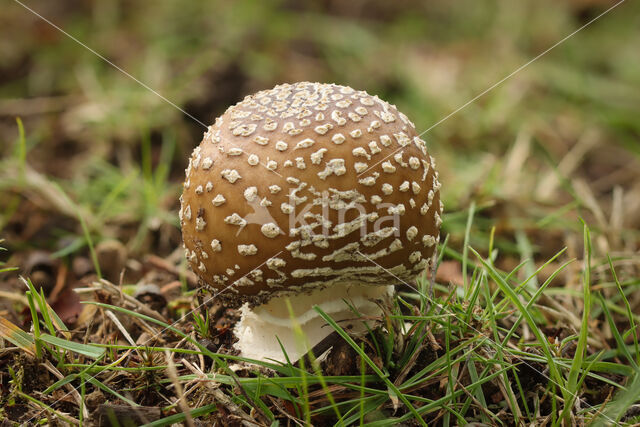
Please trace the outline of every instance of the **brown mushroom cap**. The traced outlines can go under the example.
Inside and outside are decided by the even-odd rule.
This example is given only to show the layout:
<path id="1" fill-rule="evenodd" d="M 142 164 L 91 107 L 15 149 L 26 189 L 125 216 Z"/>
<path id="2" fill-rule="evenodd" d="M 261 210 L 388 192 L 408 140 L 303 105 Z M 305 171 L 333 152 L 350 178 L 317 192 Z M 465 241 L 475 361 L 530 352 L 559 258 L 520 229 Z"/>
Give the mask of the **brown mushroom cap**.
<path id="1" fill-rule="evenodd" d="M 181 200 L 180 218 L 187 260 L 204 283 L 218 290 L 228 288 L 241 302 L 262 303 L 274 295 L 346 283 L 387 285 L 411 280 L 429 266 L 439 235 L 442 207 L 440 200 L 438 176 L 423 140 L 418 137 L 415 127 L 396 107 L 362 91 L 339 85 L 303 82 L 283 85 L 251 95 L 227 110 L 208 130 L 190 159 Z"/>

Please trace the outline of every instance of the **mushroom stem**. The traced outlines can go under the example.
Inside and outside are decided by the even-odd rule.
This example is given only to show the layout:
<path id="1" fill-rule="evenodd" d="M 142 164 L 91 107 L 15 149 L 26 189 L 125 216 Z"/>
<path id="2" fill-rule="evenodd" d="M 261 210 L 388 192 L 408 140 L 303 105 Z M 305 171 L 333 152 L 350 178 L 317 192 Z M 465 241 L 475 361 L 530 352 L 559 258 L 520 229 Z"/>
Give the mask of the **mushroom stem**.
<path id="1" fill-rule="evenodd" d="M 331 333 L 333 330 L 312 307 L 316 305 L 329 315 L 345 329 L 353 333 L 361 333 L 366 331 L 365 321 L 373 321 L 372 317 L 382 315 L 382 310 L 378 304 L 380 300 L 387 304 L 394 291 L 394 286 L 377 286 L 358 284 L 349 284 L 342 286 L 333 286 L 287 297 L 275 297 L 264 304 L 251 309 L 247 303 L 241 307 L 241 318 L 234 331 L 239 340 L 234 346 L 240 351 L 240 356 L 261 360 L 287 361 L 278 341 L 282 343 L 289 359 L 292 363 L 296 361 Z M 297 336 L 294 327 L 298 323 L 304 334 L 304 338 Z M 294 313 L 291 315 L 286 303 L 288 297 Z M 355 308 L 362 317 L 358 316 L 351 307 Z"/>

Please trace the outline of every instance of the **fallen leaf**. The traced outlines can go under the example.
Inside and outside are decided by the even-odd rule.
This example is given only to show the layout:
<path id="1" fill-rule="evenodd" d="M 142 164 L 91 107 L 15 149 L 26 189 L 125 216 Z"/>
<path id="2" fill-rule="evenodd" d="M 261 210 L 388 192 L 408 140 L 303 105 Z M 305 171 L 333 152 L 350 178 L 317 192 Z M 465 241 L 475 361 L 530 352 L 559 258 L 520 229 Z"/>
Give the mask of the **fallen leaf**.
<path id="1" fill-rule="evenodd" d="M 79 296 L 71 289 L 69 287 L 65 287 L 50 307 L 57 313 L 60 318 L 67 326 L 75 323 L 83 309 L 83 306 L 80 302 Z"/>

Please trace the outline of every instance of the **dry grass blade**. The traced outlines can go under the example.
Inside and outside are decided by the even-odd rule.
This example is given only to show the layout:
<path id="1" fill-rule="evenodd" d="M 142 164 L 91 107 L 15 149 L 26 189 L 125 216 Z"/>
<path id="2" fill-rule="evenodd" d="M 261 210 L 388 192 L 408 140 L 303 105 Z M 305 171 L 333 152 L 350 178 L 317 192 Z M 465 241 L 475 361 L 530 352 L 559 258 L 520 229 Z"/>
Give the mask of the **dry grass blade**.
<path id="1" fill-rule="evenodd" d="M 91 283 L 92 290 L 102 290 L 122 300 L 123 304 L 128 307 L 133 308 L 137 311 L 164 323 L 168 323 L 167 319 L 162 315 L 137 299 L 123 292 L 122 289 L 105 279 L 101 279 L 100 281 Z"/>
<path id="2" fill-rule="evenodd" d="M 36 353 L 35 344 L 33 337 L 25 332 L 19 327 L 0 315 L 0 336 L 12 343 L 33 357 Z"/>
<path id="3" fill-rule="evenodd" d="M 169 351 L 165 351 L 165 360 L 167 363 L 167 371 L 168 375 L 171 380 L 175 390 L 177 397 L 176 403 L 180 408 L 185 415 L 185 420 L 186 424 L 190 427 L 195 427 L 194 421 L 191 415 L 191 410 L 185 400 L 184 395 L 182 384 L 179 380 L 175 364 L 173 361 L 173 355 Z"/>

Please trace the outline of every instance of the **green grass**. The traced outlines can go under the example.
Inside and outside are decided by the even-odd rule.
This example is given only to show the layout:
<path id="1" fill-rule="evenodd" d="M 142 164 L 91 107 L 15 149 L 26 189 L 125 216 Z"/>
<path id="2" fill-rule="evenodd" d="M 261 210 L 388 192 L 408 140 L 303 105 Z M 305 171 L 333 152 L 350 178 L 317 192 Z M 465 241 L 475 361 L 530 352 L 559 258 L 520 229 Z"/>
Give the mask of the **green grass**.
<path id="1" fill-rule="evenodd" d="M 555 402 L 554 389 L 560 392 L 567 403 L 581 395 L 585 379 L 606 380 L 602 375 L 615 370 L 616 363 L 604 363 L 604 354 L 587 354 L 588 314 L 583 315 L 584 329 L 570 343 L 577 340 L 575 355 L 568 357 L 559 355 L 557 345 L 553 344 L 529 312 L 549 284 L 545 281 L 525 305 L 521 300 L 531 276 L 521 281 L 513 281 L 513 274 L 502 272 L 471 248 L 478 261 L 469 289 L 473 304 L 463 297 L 439 296 L 424 312 L 405 316 L 398 305 L 386 325 L 391 329 L 401 321 L 410 323 L 409 327 L 386 331 L 387 336 L 402 337 L 403 349 L 394 344 L 376 349 L 355 340 L 324 312 L 317 310 L 332 328 L 347 342 L 361 362 L 360 376 L 325 376 L 314 361 L 311 368 L 252 361 L 256 365 L 271 369 L 273 374 L 255 372 L 249 377 L 238 377 L 227 369 L 228 363 L 244 360 L 239 357 L 213 353 L 184 331 L 184 322 L 172 325 L 117 306 L 95 303 L 100 308 L 136 318 L 146 323 L 159 326 L 161 335 L 174 334 L 193 347 L 191 351 L 183 346 L 169 347 L 107 345 L 111 350 L 120 353 L 136 349 L 158 354 L 169 351 L 179 355 L 193 354 L 210 357 L 221 371 L 204 375 L 221 386 L 241 387 L 245 393 L 228 397 L 247 412 L 258 402 L 262 402 L 263 412 L 270 423 L 276 420 L 275 412 L 265 405 L 269 396 L 289 402 L 300 410 L 298 415 L 310 422 L 317 416 L 333 416 L 337 424 L 393 425 L 410 419 L 455 424 L 474 418 L 496 424 L 519 422 L 534 423 L 540 421 L 534 413 L 540 411 L 540 402 L 549 399 Z M 33 340 L 57 358 L 58 369 L 67 375 L 45 391 L 45 396 L 61 387 L 81 381 L 83 387 L 92 386 L 127 404 L 136 404 L 104 381 L 120 371 L 135 375 L 150 369 L 159 372 L 164 366 L 132 367 L 121 366 L 123 357 L 106 356 L 114 353 L 97 351 L 99 347 L 70 342 L 41 332 L 36 322 Z M 607 382 L 619 393 L 604 407 L 588 406 L 577 414 L 573 405 L 556 404 L 556 413 L 549 415 L 554 421 L 599 418 L 619 420 L 634 399 L 628 396 L 635 388 L 633 377 L 637 369 L 637 344 L 632 357 L 610 314 L 600 296 L 600 304 L 615 333 L 616 342 L 633 369 L 618 371 L 631 378 L 630 389 L 616 382 Z M 506 419 L 500 414 L 502 406 L 489 403 L 485 387 L 502 384 L 505 402 L 514 417 Z M 523 389 L 520 367 L 525 366 L 537 371 L 542 390 Z M 442 348 L 423 366 L 414 363 L 429 345 L 425 334 L 441 337 L 437 344 Z M 591 273 L 589 233 L 585 225 L 585 260 L 583 276 L 587 287 Z M 524 349 L 514 349 L 514 345 L 523 341 L 518 335 L 523 320 L 534 335 Z M 327 397 L 325 405 L 310 407 L 309 393 L 313 390 L 324 390 Z M 43 298 L 30 287 L 31 307 L 46 311 Z M 356 392 L 357 398 L 343 398 L 328 391 L 333 386 Z M 192 409 L 192 416 L 204 416 L 216 410 L 211 404 Z M 444 381 L 439 398 L 427 397 L 421 393 Z M 42 325 L 55 335 L 57 322 L 43 315 Z M 391 401 L 400 414 L 392 415 L 381 409 Z M 159 426 L 181 418 L 180 413 L 158 420 Z M 84 355 L 97 360 L 80 364 L 72 354 Z M 198 377 L 183 373 L 178 379 L 186 385 Z M 509 330 L 499 325 L 507 318 L 514 318 L 513 327 Z M 37 399 L 29 399 L 35 404 L 50 412 L 49 406 Z M 530 394 L 537 393 L 537 409 L 531 406 Z M 592 293 L 588 288 L 581 301 L 589 301 Z M 171 379 L 159 377 L 158 384 L 171 384 Z M 377 352 L 382 350 L 393 352 L 391 359 Z M 373 360 L 372 356 L 387 361 L 381 366 Z M 513 317 L 512 308 L 518 308 L 519 318 Z M 549 375 L 542 373 L 542 365 L 547 367 Z M 381 332 L 372 331 L 371 341 Z M 413 372 L 400 378 L 400 372 Z M 36 352 L 36 358 L 42 358 L 44 354 Z M 538 348 L 542 354 L 527 349 Z M 182 363 L 176 366 L 184 372 Z M 249 401 L 241 396 L 252 396 Z"/>

